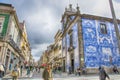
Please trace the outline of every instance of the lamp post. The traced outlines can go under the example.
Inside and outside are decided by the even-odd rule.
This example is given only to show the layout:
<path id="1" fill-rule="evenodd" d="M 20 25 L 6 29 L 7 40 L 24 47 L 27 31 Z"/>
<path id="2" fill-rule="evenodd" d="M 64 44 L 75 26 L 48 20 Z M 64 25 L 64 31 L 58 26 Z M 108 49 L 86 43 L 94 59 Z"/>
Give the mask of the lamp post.
<path id="1" fill-rule="evenodd" d="M 113 19 L 114 26 L 115 28 L 116 36 L 118 41 L 118 45 L 119 53 L 120 55 L 120 43 L 119 38 L 120 40 L 119 36 L 120 38 L 119 33 L 119 32 L 117 20 L 116 18 L 114 9 L 112 0 L 109 0 L 110 7 Z"/>

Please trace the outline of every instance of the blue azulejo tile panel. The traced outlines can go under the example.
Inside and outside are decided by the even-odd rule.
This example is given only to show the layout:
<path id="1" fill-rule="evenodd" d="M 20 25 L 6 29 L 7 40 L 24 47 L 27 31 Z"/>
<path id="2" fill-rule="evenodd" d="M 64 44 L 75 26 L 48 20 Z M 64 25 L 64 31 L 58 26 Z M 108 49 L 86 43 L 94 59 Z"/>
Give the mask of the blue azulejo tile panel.
<path id="1" fill-rule="evenodd" d="M 79 65 L 79 55 L 78 42 L 78 28 L 77 23 L 75 23 L 72 28 L 73 30 L 73 39 L 72 37 L 73 41 L 74 51 L 74 67 L 76 70 Z"/>
<path id="2" fill-rule="evenodd" d="M 99 45 L 102 46 L 113 46 L 112 40 L 105 37 L 101 37 L 103 38 L 99 38 Z"/>
<path id="3" fill-rule="evenodd" d="M 84 40 L 83 44 L 86 46 L 93 45 L 97 46 L 98 45 L 97 41 L 88 40 L 90 41 L 88 41 Z"/>
<path id="4" fill-rule="evenodd" d="M 112 56 L 113 52 L 112 54 L 113 48 L 112 47 L 106 46 L 99 46 L 99 51 L 101 52 L 99 52 L 101 55 L 105 55 Z"/>
<path id="5" fill-rule="evenodd" d="M 97 53 L 98 49 L 97 50 L 98 46 L 92 45 L 84 45 L 84 52 L 93 53 Z"/>
<path id="6" fill-rule="evenodd" d="M 66 38 L 67 42 L 67 50 L 70 46 L 70 36 L 67 34 Z"/>
<path id="7" fill-rule="evenodd" d="M 92 62 L 86 61 L 88 62 L 85 62 L 86 67 L 89 68 L 95 68 L 99 67 L 99 63 L 97 62 Z"/>
<path id="8" fill-rule="evenodd" d="M 78 46 L 78 32 L 77 28 L 78 30 L 77 25 L 76 23 L 73 27 L 73 44 L 74 48 L 77 48 Z"/>
<path id="9" fill-rule="evenodd" d="M 87 28 L 95 28 L 95 20 L 86 19 L 82 19 L 82 27 Z"/>
<path id="10" fill-rule="evenodd" d="M 89 28 L 83 28 L 83 33 L 84 31 L 83 38 L 88 41 L 90 40 L 95 41 L 97 40 L 96 33 L 95 29 Z"/>
<path id="11" fill-rule="evenodd" d="M 110 67 L 112 65 L 117 65 L 119 68 L 120 62 L 120 57 L 118 49 L 118 45 L 115 31 L 113 23 L 108 22 L 106 21 L 107 22 L 102 22 L 98 20 L 84 19 L 82 19 L 82 23 L 83 37 L 84 53 L 85 63 L 86 67 L 98 67 L 102 65 Z M 107 34 L 105 34 L 101 33 L 101 23 L 106 25 L 107 26 L 106 31 L 107 29 Z"/>
<path id="12" fill-rule="evenodd" d="M 98 60 L 97 56 L 86 56 L 86 61 L 95 62 L 93 61 L 97 62 L 99 59 Z"/>

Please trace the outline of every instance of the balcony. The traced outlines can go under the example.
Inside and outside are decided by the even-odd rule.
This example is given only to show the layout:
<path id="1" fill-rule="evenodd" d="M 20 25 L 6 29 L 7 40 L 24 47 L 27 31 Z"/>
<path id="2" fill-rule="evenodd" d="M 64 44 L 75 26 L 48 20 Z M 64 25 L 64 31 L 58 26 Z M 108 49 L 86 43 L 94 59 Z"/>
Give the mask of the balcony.
<path id="1" fill-rule="evenodd" d="M 17 51 L 20 53 L 22 51 L 20 49 L 11 37 L 9 37 L 8 41 L 11 46 Z"/>
<path id="2" fill-rule="evenodd" d="M 73 51 L 75 48 L 74 46 L 70 46 L 68 49 L 69 52 Z"/>

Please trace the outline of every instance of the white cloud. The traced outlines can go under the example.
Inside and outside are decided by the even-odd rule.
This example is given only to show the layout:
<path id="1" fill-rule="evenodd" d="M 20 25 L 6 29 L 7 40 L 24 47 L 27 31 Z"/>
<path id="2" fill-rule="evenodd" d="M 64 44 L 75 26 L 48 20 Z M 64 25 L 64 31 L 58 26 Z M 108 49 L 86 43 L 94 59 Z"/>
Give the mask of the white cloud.
<path id="1" fill-rule="evenodd" d="M 48 45 L 49 47 L 50 43 L 42 43 L 44 44 L 40 44 L 34 45 L 37 47 L 33 49 L 32 50 L 32 54 L 36 61 L 40 59 L 40 57 L 42 54 L 47 48 Z"/>
<path id="2" fill-rule="evenodd" d="M 41 35 L 36 37 L 40 37 L 42 36 L 46 37 L 45 39 L 51 40 L 52 38 L 52 42 L 54 37 L 54 36 L 57 31 L 60 28 L 61 24 L 60 26 L 61 15 L 64 13 L 65 7 L 69 7 L 69 1 L 67 0 L 61 0 L 60 2 L 57 0 L 53 0 L 55 1 L 48 0 L 45 4 L 45 0 L 44 2 L 35 1 L 35 4 L 37 5 L 34 5 L 35 9 L 31 10 L 30 14 L 26 13 L 25 15 L 27 15 L 26 18 L 26 20 L 30 26 L 28 26 L 31 31 L 34 35 L 39 35 L 39 34 Z M 78 2 L 80 9 L 81 13 L 96 15 L 101 16 L 111 17 L 111 14 L 108 0 L 78 0 L 80 2 Z M 43 51 L 45 51 L 47 46 L 51 43 L 43 43 L 41 44 L 35 44 L 36 47 L 32 49 L 32 53 L 36 61 L 37 60 L 40 58 L 35 55 L 41 55 Z M 116 16 L 119 17 L 118 15 L 120 15 L 119 11 L 120 3 L 118 3 L 114 2 L 115 12 L 116 12 Z M 70 2 L 73 3 L 73 7 L 76 8 L 77 0 L 73 0 Z M 39 3 L 44 3 L 44 5 L 39 5 Z"/>

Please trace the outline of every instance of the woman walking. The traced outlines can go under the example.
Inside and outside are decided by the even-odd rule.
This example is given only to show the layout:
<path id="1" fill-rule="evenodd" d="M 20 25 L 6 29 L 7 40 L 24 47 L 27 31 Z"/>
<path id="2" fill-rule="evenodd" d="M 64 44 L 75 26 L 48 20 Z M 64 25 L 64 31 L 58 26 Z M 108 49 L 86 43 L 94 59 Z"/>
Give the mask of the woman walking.
<path id="1" fill-rule="evenodd" d="M 47 68 L 45 68 L 43 72 L 43 75 L 42 76 L 44 80 L 49 80 L 49 73 Z"/>
<path id="2" fill-rule="evenodd" d="M 20 75 L 20 69 L 18 65 L 15 65 L 14 70 L 12 72 L 12 78 L 13 76 L 12 80 L 17 80 Z"/>
<path id="3" fill-rule="evenodd" d="M 52 80 L 53 79 L 52 76 L 52 71 L 50 66 L 48 66 L 44 69 L 43 74 L 42 76 L 44 80 Z"/>

